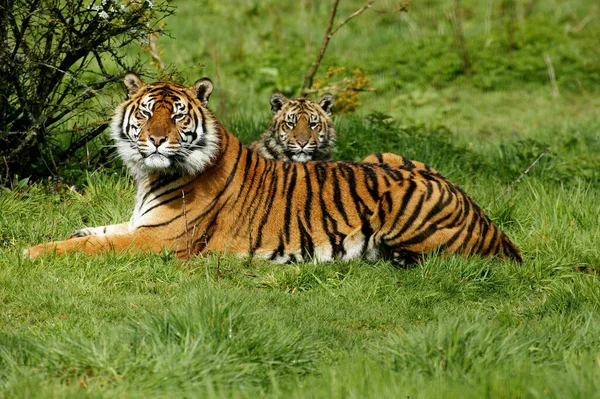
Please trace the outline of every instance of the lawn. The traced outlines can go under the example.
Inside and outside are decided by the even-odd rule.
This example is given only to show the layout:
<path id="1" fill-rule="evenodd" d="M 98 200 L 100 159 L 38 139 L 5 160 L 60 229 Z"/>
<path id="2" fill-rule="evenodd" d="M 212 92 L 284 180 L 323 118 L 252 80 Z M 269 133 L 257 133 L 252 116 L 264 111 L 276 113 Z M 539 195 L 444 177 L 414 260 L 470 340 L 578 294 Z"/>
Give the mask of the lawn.
<path id="1" fill-rule="evenodd" d="M 386 262 L 364 262 L 276 265 L 267 262 L 210 255 L 182 262 L 169 253 L 47 256 L 31 262 L 20 255 L 27 246 L 68 236 L 76 228 L 128 221 L 133 207 L 134 188 L 116 159 L 112 167 L 88 174 L 76 183 L 54 179 L 0 190 L 0 397 L 384 397 L 395 398 L 466 397 L 597 398 L 600 391 L 600 57 L 600 9 L 588 1 L 463 1 L 464 33 L 473 69 L 467 74 L 460 73 L 460 58 L 446 11 L 452 9 L 453 0 L 412 2 L 407 13 L 365 12 L 334 35 L 319 76 L 331 65 L 365 70 L 375 91 L 362 93 L 357 111 L 335 115 L 339 141 L 334 158 L 358 160 L 373 152 L 390 151 L 428 163 L 467 191 L 523 252 L 523 264 L 471 257 L 431 257 L 405 270 Z M 207 1 L 199 2 L 174 1 L 179 13 L 166 21 L 171 36 L 158 39 L 165 61 L 174 64 L 188 83 L 207 75 L 217 86 L 209 105 L 226 127 L 247 143 L 259 135 L 270 119 L 268 98 L 273 89 L 295 95 L 319 46 L 330 2 L 310 1 Z M 560 94 L 553 96 L 544 53 L 551 57 Z M 341 1 L 339 16 L 351 14 L 362 1 Z M 377 11 L 393 10 L 398 2 L 376 1 Z M 523 178 L 519 176 L 545 153 Z"/>

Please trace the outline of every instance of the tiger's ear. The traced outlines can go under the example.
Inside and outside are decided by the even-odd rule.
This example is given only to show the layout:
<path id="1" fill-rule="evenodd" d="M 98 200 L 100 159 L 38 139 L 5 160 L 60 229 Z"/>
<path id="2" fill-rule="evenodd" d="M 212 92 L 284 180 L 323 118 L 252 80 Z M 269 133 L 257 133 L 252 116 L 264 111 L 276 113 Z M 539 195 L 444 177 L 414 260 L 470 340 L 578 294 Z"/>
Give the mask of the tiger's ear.
<path id="1" fill-rule="evenodd" d="M 271 110 L 273 114 L 276 114 L 283 106 L 283 105 L 289 101 L 287 97 L 285 97 L 282 93 L 278 92 L 274 92 L 271 96 L 270 98 Z"/>
<path id="2" fill-rule="evenodd" d="M 199 100 L 205 105 L 206 105 L 213 90 L 213 83 L 209 78 L 205 77 L 199 80 L 190 88 L 196 95 Z"/>
<path id="3" fill-rule="evenodd" d="M 332 109 L 335 103 L 334 98 L 330 93 L 326 93 L 317 100 L 317 102 L 329 117 L 332 113 Z"/>
<path id="4" fill-rule="evenodd" d="M 138 75 L 132 72 L 130 72 L 125 75 L 124 79 L 124 83 L 128 91 L 128 97 L 130 98 L 131 97 L 136 93 L 144 86 L 145 86 L 144 82 L 140 79 Z"/>

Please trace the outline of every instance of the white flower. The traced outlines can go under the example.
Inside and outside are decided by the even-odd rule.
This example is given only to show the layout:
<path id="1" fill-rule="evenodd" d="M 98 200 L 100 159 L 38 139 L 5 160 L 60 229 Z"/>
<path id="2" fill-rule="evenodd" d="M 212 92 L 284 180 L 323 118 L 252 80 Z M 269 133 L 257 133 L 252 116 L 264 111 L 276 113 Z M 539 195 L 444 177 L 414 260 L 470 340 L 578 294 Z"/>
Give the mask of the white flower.
<path id="1" fill-rule="evenodd" d="M 149 8 L 153 8 L 153 0 L 146 0 L 146 4 L 147 3 Z"/>
<path id="2" fill-rule="evenodd" d="M 125 13 L 126 12 L 126 8 L 125 5 L 121 5 L 119 10 L 121 13 Z"/>
<path id="3" fill-rule="evenodd" d="M 105 11 L 100 11 L 102 12 L 98 12 L 100 13 L 98 14 L 101 18 L 106 19 L 109 17 L 108 13 Z"/>

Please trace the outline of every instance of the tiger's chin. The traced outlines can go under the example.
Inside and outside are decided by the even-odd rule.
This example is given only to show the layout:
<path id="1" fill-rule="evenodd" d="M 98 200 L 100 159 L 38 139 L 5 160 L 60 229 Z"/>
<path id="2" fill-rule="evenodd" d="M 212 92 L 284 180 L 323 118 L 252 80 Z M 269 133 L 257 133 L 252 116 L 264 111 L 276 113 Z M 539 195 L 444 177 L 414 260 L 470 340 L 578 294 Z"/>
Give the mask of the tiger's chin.
<path id="1" fill-rule="evenodd" d="M 313 159 L 312 154 L 304 153 L 306 152 L 302 152 L 300 153 L 296 153 L 291 155 L 291 159 L 296 162 L 307 162 Z"/>
<path id="2" fill-rule="evenodd" d="M 171 160 L 167 157 L 161 154 L 155 153 L 157 154 L 152 154 L 144 158 L 144 166 L 148 171 L 162 172 L 170 168 L 173 164 Z"/>

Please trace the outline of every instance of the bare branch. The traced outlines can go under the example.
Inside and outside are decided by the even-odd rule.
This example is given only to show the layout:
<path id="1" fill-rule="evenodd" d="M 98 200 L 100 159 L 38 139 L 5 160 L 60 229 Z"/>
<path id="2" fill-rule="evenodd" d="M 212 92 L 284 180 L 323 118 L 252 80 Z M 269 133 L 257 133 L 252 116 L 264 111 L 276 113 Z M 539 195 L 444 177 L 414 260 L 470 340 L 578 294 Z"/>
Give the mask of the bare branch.
<path id="1" fill-rule="evenodd" d="M 333 25 L 339 2 L 339 0 L 334 0 L 330 12 L 328 23 L 322 43 L 316 58 L 305 76 L 303 86 L 301 90 L 301 95 L 306 95 L 312 86 L 314 77 L 319 67 L 326 50 L 329 42 L 334 34 L 343 26 L 352 19 L 361 14 L 370 7 L 376 0 L 369 0 L 365 5 L 345 19 L 334 28 Z"/>
<path id="2" fill-rule="evenodd" d="M 365 11 L 371 7 L 375 0 L 371 0 L 366 4 L 362 7 L 349 16 L 339 24 L 331 31 L 331 35 L 333 36 L 338 30 L 352 19 L 363 13 Z"/>
<path id="3" fill-rule="evenodd" d="M 62 73 L 66 76 L 80 84 L 83 88 L 84 87 L 99 98 L 109 107 L 111 107 L 111 104 L 101 95 L 95 90 L 77 78 L 75 77 L 70 73 L 61 69 L 48 64 L 43 63 L 39 63 L 39 64 L 55 70 Z"/>
<path id="4" fill-rule="evenodd" d="M 144 47 L 148 52 L 154 62 L 161 71 L 165 69 L 166 66 L 161 57 L 160 50 L 157 48 L 156 41 L 158 35 L 157 33 L 153 33 L 148 35 L 148 45 Z"/>
<path id="5" fill-rule="evenodd" d="M 549 148 L 546 148 L 520 176 L 514 181 L 498 196 L 487 206 L 489 207 L 496 202 L 507 193 L 513 189 L 515 185 L 519 183 L 532 168 L 549 152 Z"/>
<path id="6" fill-rule="evenodd" d="M 325 86 L 318 89 L 310 89 L 305 91 L 305 94 L 313 94 L 321 92 L 330 92 L 343 91 L 364 92 L 374 92 L 378 89 L 374 88 L 363 88 L 359 89 L 346 87 L 342 87 L 335 85 L 328 85 L 330 86 Z"/>

